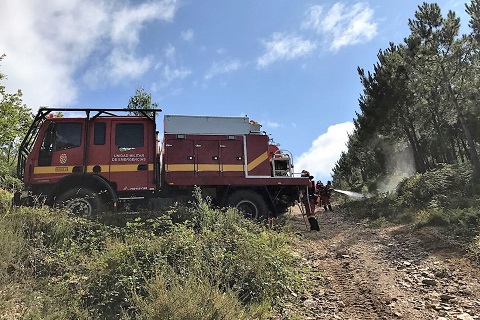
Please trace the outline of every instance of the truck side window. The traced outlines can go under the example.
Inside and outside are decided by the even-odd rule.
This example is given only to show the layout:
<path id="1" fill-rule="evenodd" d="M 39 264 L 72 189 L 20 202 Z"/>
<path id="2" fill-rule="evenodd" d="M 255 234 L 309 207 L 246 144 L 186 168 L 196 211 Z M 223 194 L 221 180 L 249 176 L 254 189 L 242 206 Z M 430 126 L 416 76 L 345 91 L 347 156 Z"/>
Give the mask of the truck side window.
<path id="1" fill-rule="evenodd" d="M 51 122 L 48 126 L 47 130 L 45 131 L 41 146 L 41 148 L 39 154 L 38 165 L 41 166 L 50 166 L 51 164 L 52 159 L 53 143 L 54 143 L 53 139 L 54 135 L 55 123 Z"/>
<path id="2" fill-rule="evenodd" d="M 94 128 L 94 145 L 104 145 L 106 140 L 106 123 L 102 122 L 96 122 Z"/>
<path id="3" fill-rule="evenodd" d="M 117 124 L 115 130 L 115 143 L 117 147 L 120 151 L 125 151 L 134 149 L 140 147 L 144 147 L 144 125 L 137 123 L 133 124 L 129 123 L 127 124 Z"/>
<path id="4" fill-rule="evenodd" d="M 44 137 L 42 142 L 41 149 L 43 151 L 51 152 L 53 148 L 53 134 L 55 126 L 54 122 L 50 123 L 47 129 L 44 134 Z"/>
<path id="5" fill-rule="evenodd" d="M 56 123 L 54 131 L 54 140 L 53 151 L 65 150 L 78 147 L 81 145 L 81 141 L 82 123 Z"/>

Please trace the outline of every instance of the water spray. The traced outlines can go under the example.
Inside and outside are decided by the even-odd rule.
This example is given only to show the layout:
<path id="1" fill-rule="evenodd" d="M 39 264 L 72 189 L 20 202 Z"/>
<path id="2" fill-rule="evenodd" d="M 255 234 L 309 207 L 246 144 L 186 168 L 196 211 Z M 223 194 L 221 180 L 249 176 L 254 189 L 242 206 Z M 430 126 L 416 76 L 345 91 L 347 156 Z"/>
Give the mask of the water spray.
<path id="1" fill-rule="evenodd" d="M 368 198 L 369 196 L 370 195 L 361 194 L 363 193 L 358 193 L 350 191 L 341 190 L 337 189 L 333 189 L 333 191 L 341 193 L 346 195 L 350 197 L 357 198 Z"/>

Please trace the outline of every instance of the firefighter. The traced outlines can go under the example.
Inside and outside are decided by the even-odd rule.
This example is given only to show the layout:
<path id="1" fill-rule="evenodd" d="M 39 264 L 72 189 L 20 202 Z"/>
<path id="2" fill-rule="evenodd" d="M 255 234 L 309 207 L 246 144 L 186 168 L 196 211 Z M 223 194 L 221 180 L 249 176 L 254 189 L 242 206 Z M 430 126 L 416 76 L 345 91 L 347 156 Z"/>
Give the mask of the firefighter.
<path id="1" fill-rule="evenodd" d="M 333 211 L 330 200 L 331 198 L 331 194 L 333 190 L 331 183 L 331 181 L 327 181 L 327 183 L 324 188 L 323 191 L 323 197 L 324 199 L 322 204 L 325 210 L 326 212 L 327 210 L 327 206 L 330 211 Z"/>
<path id="2" fill-rule="evenodd" d="M 305 211 L 310 225 L 310 230 L 320 231 L 318 223 L 315 214 L 316 187 L 313 175 L 312 177 L 309 172 L 304 169 L 301 174 L 302 177 L 309 177 L 310 185 L 306 189 L 302 191 L 302 200 L 305 207 Z"/>
<path id="3" fill-rule="evenodd" d="M 318 206 L 322 206 L 322 201 L 321 197 L 323 190 L 325 187 L 320 179 L 319 181 L 318 179 L 316 186 L 316 190 L 318 197 L 317 195 L 316 203 Z"/>

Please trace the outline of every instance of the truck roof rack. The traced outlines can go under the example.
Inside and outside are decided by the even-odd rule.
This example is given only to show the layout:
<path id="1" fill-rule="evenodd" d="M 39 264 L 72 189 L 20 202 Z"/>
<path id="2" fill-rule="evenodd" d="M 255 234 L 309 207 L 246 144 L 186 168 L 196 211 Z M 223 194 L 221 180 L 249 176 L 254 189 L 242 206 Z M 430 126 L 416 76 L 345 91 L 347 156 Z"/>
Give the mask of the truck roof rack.
<path id="1" fill-rule="evenodd" d="M 38 111 L 37 115 L 41 114 L 45 117 L 52 112 L 85 112 L 87 118 L 94 119 L 102 115 L 119 116 L 118 112 L 125 113 L 133 113 L 150 118 L 151 120 L 155 120 L 156 114 L 163 111 L 160 109 L 138 109 L 116 108 L 57 108 L 41 107 Z M 92 112 L 96 112 L 95 116 L 90 116 Z"/>

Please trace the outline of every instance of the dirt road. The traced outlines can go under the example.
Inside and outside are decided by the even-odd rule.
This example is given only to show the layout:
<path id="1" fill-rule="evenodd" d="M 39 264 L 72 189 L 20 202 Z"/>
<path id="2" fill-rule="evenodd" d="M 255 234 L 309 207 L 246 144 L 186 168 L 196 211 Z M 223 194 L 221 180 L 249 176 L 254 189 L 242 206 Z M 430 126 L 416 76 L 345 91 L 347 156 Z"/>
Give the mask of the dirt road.
<path id="1" fill-rule="evenodd" d="M 307 231 L 302 217 L 298 210 L 293 210 L 291 220 L 292 225 L 300 241 L 296 248 L 302 259 L 302 268 L 305 272 L 303 281 L 312 283 L 313 287 L 305 292 L 292 292 L 292 297 L 281 319 L 476 319 L 480 319 L 480 267 L 468 259 L 463 249 L 433 228 L 426 228 L 415 230 L 407 226 L 400 226 L 385 228 L 372 228 L 363 223 L 353 222 L 344 218 L 341 212 L 324 212 L 322 208 L 317 215 L 321 232 Z"/>

